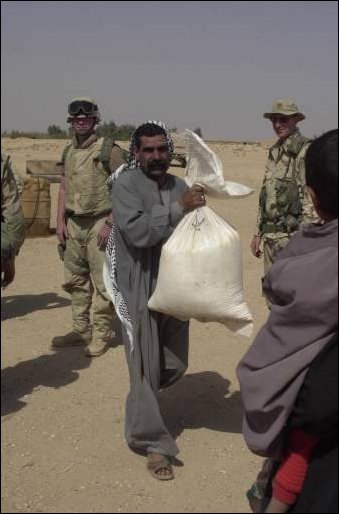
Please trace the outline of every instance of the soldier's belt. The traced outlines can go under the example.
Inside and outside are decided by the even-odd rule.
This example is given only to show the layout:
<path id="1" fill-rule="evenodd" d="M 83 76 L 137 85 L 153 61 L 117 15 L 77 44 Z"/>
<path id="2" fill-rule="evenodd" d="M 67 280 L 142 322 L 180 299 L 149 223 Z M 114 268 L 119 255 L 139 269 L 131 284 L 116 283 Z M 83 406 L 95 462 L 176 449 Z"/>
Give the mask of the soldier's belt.
<path id="1" fill-rule="evenodd" d="M 264 234 L 285 233 L 290 233 L 295 231 L 297 229 L 292 229 L 292 228 L 284 224 L 271 222 L 268 222 L 263 224 L 261 232 Z"/>
<path id="2" fill-rule="evenodd" d="M 102 218 L 109 215 L 111 212 L 112 211 L 108 210 L 98 214 L 87 213 L 83 214 L 76 214 L 70 211 L 67 211 L 65 214 L 67 217 L 75 220 L 92 219 L 97 219 Z"/>

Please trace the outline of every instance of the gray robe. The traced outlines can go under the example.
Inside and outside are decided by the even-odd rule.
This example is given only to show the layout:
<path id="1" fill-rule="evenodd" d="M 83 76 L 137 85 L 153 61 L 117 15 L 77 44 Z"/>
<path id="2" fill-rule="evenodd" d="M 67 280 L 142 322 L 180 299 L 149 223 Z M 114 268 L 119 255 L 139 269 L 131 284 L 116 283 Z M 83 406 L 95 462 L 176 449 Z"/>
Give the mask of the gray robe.
<path id="1" fill-rule="evenodd" d="M 324 225 L 308 225 L 294 235 L 285 249 L 280 252 L 275 262 L 263 280 L 263 289 L 272 306 L 269 318 L 258 334 L 250 348 L 241 361 L 237 369 L 245 412 L 243 427 L 244 436 L 249 448 L 255 453 L 277 459 L 281 457 L 284 429 L 310 364 L 337 331 L 338 325 L 338 220 L 334 220 Z"/>
<path id="2" fill-rule="evenodd" d="M 183 215 L 182 209 L 177 201 L 187 188 L 186 182 L 169 174 L 163 187 L 159 190 L 157 183 L 150 179 L 139 168 L 123 172 L 113 187 L 113 218 L 117 229 L 115 239 L 117 280 L 118 286 L 126 302 L 133 328 L 133 352 L 126 331 L 123 327 L 123 336 L 130 377 L 130 390 L 126 404 L 125 436 L 129 447 L 147 452 L 155 452 L 172 456 L 178 454 L 178 448 L 163 422 L 158 403 L 157 396 L 159 389 L 172 384 L 185 373 L 188 362 L 188 323 L 148 310 L 147 304 L 156 286 L 161 250 L 163 244 L 171 234 Z"/>

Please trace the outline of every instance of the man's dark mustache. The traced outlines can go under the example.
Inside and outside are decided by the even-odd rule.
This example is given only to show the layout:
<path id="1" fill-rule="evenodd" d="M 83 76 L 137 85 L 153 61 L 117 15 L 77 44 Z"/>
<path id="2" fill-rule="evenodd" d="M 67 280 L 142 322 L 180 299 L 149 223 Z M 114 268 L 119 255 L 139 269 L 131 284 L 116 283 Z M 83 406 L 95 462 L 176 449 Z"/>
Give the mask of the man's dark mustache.
<path id="1" fill-rule="evenodd" d="M 162 161 L 152 161 L 154 162 L 150 162 L 148 167 L 150 171 L 156 170 L 165 171 L 167 170 L 168 166 L 166 162 Z"/>

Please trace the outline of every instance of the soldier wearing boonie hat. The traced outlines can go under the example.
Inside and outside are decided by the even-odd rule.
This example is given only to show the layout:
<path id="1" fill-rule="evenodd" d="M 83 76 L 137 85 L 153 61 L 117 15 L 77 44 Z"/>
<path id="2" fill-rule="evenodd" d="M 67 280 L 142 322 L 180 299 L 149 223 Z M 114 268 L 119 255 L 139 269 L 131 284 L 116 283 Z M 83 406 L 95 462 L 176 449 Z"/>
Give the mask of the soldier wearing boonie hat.
<path id="1" fill-rule="evenodd" d="M 57 225 L 57 234 L 60 253 L 63 257 L 65 270 L 65 283 L 63 287 L 71 295 L 73 326 L 73 330 L 66 335 L 54 337 L 52 347 L 65 347 L 77 345 L 86 345 L 85 354 L 91 357 L 102 355 L 109 348 L 112 335 L 112 323 L 114 311 L 103 282 L 103 266 L 107 241 L 112 227 L 111 198 L 107 183 L 108 177 L 124 162 L 122 150 L 111 138 L 99 138 L 95 131 L 95 126 L 100 122 L 100 114 L 96 102 L 90 97 L 83 96 L 72 99 L 68 106 L 67 122 L 71 124 L 73 136 L 71 144 L 66 147 L 62 156 L 64 171 L 59 191 Z M 93 323 L 90 322 L 90 312 L 94 290 L 93 309 Z"/>
<path id="2" fill-rule="evenodd" d="M 297 125 L 301 121 L 305 119 L 305 115 L 301 112 L 294 101 L 287 99 L 279 99 L 273 103 L 271 110 L 264 113 L 263 117 L 271 121 L 273 129 L 278 137 L 276 143 L 269 149 L 269 153 L 265 168 L 265 174 L 259 200 L 259 209 L 257 223 L 257 231 L 252 240 L 251 249 L 253 255 L 259 258 L 262 254 L 261 243 L 263 243 L 264 265 L 265 273 L 272 264 L 277 254 L 288 242 L 290 238 L 302 224 L 318 220 L 311 201 L 306 191 L 304 161 L 306 152 L 311 140 L 301 135 Z"/>
<path id="3" fill-rule="evenodd" d="M 305 120 L 305 115 L 300 112 L 295 102 L 285 99 L 281 99 L 273 103 L 271 111 L 264 113 L 263 117 L 265 118 L 272 119 L 272 117 L 281 115 L 282 116 L 291 116 L 295 117 L 299 121 Z"/>

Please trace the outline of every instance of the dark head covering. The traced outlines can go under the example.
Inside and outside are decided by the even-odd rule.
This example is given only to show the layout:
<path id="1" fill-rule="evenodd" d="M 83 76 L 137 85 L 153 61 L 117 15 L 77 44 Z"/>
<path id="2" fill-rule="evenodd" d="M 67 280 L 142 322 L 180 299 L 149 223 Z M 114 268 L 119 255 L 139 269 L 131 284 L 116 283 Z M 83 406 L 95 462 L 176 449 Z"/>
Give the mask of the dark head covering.
<path id="1" fill-rule="evenodd" d="M 288 245 L 279 254 L 275 262 L 265 277 L 263 287 L 266 295 L 272 304 L 270 316 L 237 368 L 237 375 L 240 383 L 244 409 L 243 433 L 248 446 L 255 454 L 280 459 L 285 426 L 310 364 L 337 331 L 338 321 L 338 220 L 334 220 L 324 225 L 309 225 L 292 237 Z"/>

